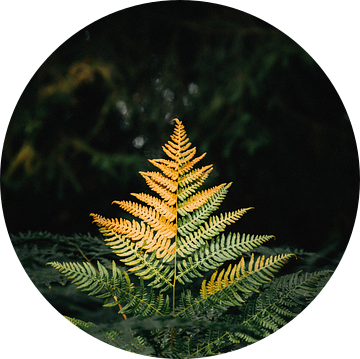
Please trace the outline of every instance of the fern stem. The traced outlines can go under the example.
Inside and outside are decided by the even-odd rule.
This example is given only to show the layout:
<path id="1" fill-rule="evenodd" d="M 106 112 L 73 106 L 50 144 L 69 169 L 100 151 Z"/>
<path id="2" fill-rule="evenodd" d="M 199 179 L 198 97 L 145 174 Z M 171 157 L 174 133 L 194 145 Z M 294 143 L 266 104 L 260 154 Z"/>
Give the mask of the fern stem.
<path id="1" fill-rule="evenodd" d="M 174 318 L 175 316 L 175 298 L 176 300 L 175 293 L 176 295 L 175 288 L 177 275 L 176 270 L 176 264 L 177 266 L 176 259 L 176 244 L 175 245 L 175 249 L 174 268 L 174 272 L 173 291 L 173 308 L 172 313 Z M 171 352 L 173 349 L 173 328 L 171 328 Z M 176 227 L 177 229 L 177 224 L 178 214 L 176 216 Z M 178 243 L 177 242 L 177 234 L 175 237 L 175 243 Z M 176 204 L 176 210 L 177 208 L 177 202 Z"/>
<path id="2" fill-rule="evenodd" d="M 97 273 L 98 275 L 99 273 L 99 271 L 97 269 L 87 257 L 82 251 L 80 248 L 81 247 L 76 246 L 76 247 L 79 251 L 80 253 L 87 262 L 94 268 Z M 122 315 L 125 321 L 127 318 L 125 314 L 124 314 L 122 314 Z M 118 305 L 119 310 L 123 309 L 122 308 L 120 304 L 118 304 Z M 116 296 L 113 296 L 114 300 L 116 301 L 118 300 Z"/>
<path id="3" fill-rule="evenodd" d="M 177 243 L 178 233 L 177 235 L 178 229 L 178 216 L 179 216 L 178 212 L 179 190 L 179 171 L 178 174 L 177 180 L 176 195 L 176 200 L 175 204 L 176 212 L 175 222 L 176 234 L 174 239 L 175 243 L 175 249 L 174 266 L 174 270 L 173 291 L 173 308 L 172 313 L 174 318 L 175 316 L 176 292 L 177 269 Z M 178 163 L 178 168 L 180 168 L 180 155 L 181 149 L 180 142 L 179 140 L 178 147 L 177 159 Z M 171 328 L 171 352 L 173 349 L 173 334 L 174 328 Z"/>
<path id="4" fill-rule="evenodd" d="M 175 249 L 174 267 L 174 273 L 173 290 L 173 307 L 172 314 L 173 312 L 173 317 L 175 317 L 175 293 L 176 275 L 176 251 Z M 171 352 L 173 349 L 173 328 L 171 328 Z M 175 242 L 176 244 L 176 240 L 177 236 L 175 236 Z M 176 218 L 176 223 L 177 221 L 177 216 Z"/>

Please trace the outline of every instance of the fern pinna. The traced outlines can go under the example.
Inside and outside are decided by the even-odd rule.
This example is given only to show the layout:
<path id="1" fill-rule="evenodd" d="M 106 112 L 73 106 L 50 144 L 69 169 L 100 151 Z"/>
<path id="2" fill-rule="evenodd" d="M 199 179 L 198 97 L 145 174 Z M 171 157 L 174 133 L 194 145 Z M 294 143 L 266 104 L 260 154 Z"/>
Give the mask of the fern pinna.
<path id="1" fill-rule="evenodd" d="M 155 195 L 140 193 L 131 193 L 141 203 L 130 201 L 113 201 L 123 210 L 127 211 L 137 219 L 109 219 L 97 214 L 91 214 L 107 244 L 126 266 L 119 268 L 114 262 L 109 270 L 99 263 L 96 269 L 91 263 L 49 263 L 70 278 L 78 288 L 105 300 L 105 307 L 118 306 L 120 314 L 129 320 L 136 317 L 162 317 L 172 323 L 168 330 L 154 328 L 141 339 L 154 347 L 156 356 L 170 356 L 174 355 L 199 356 L 212 355 L 236 343 L 250 343 L 267 335 L 269 331 L 261 330 L 263 326 L 277 329 L 295 315 L 291 309 L 285 308 L 274 311 L 269 320 L 249 321 L 248 314 L 251 306 L 254 319 L 256 310 L 255 300 L 262 287 L 268 286 L 275 274 L 294 254 L 283 254 L 269 257 L 252 255 L 245 257 L 246 253 L 272 239 L 273 235 L 254 235 L 235 233 L 224 234 L 225 228 L 240 219 L 251 208 L 244 208 L 217 215 L 213 214 L 224 200 L 232 183 L 224 183 L 205 190 L 199 190 L 213 169 L 212 164 L 194 168 L 206 153 L 196 157 L 196 147 L 192 147 L 181 120 L 175 119 L 175 129 L 169 140 L 162 148 L 167 158 L 149 160 L 159 171 L 139 172 Z M 196 294 L 185 285 L 203 280 Z M 232 316 L 227 314 L 232 308 L 239 308 Z M 185 289 L 179 294 L 177 289 L 180 284 Z M 208 280 L 204 278 L 209 271 L 213 272 Z M 273 319 L 282 314 L 286 316 L 281 320 Z M 228 330 L 231 322 L 235 330 Z M 139 284 L 132 275 L 139 277 Z M 225 263 L 238 260 L 236 264 Z"/>

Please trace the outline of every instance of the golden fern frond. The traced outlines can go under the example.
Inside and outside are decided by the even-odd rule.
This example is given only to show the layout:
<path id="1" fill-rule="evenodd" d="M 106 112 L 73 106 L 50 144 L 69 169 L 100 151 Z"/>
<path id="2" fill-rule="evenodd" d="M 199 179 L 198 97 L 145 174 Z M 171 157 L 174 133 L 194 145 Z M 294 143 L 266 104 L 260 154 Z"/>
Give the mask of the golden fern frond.
<path id="1" fill-rule="evenodd" d="M 103 217 L 99 215 L 93 213 L 89 215 L 94 218 L 93 223 L 96 223 L 100 228 L 100 232 L 107 236 L 107 233 L 112 233 L 125 236 L 129 238 L 133 241 L 140 241 L 141 239 L 146 242 L 147 235 L 151 232 L 151 228 L 143 223 L 143 221 L 140 225 L 137 221 L 133 220 L 132 222 L 128 220 L 120 218 L 111 219 Z M 140 245 L 137 246 L 140 247 Z"/>
<path id="2" fill-rule="evenodd" d="M 177 212 L 175 207 L 167 205 L 165 202 L 158 198 L 144 193 L 131 193 L 131 195 L 135 197 L 139 200 L 153 207 L 156 211 L 162 215 L 167 219 L 170 221 L 174 221 L 176 218 Z"/>
<path id="3" fill-rule="evenodd" d="M 125 250 L 118 250 L 120 248 L 125 249 L 128 245 L 126 239 L 131 239 L 131 241 L 136 242 L 136 248 L 145 250 L 147 252 L 152 252 L 156 251 L 156 258 L 163 258 L 167 260 L 172 259 L 175 254 L 175 245 L 171 243 L 170 238 L 164 236 L 154 230 L 143 222 L 138 222 L 134 220 L 132 222 L 122 219 L 110 219 L 94 214 L 90 214 L 94 218 L 94 222 L 100 227 L 99 231 L 106 237 L 112 237 L 104 240 L 112 247 L 110 248 L 117 250 L 116 254 L 120 256 L 125 256 L 129 253 Z M 132 252 L 132 246 L 130 250 Z"/>
<path id="4" fill-rule="evenodd" d="M 183 201 L 188 197 L 195 192 L 196 189 L 201 186 L 208 177 L 213 168 L 212 169 L 212 165 L 208 165 L 203 167 L 199 169 L 195 169 L 183 176 L 179 179 L 178 200 Z"/>
<path id="5" fill-rule="evenodd" d="M 160 169 L 166 176 L 174 180 L 177 180 L 179 175 L 178 169 L 178 165 L 176 162 L 164 159 L 155 159 L 151 160 L 147 160 L 156 167 Z"/>
<path id="6" fill-rule="evenodd" d="M 119 205 L 123 209 L 134 215 L 134 216 L 139 218 L 149 225 L 155 230 L 162 235 L 170 239 L 176 236 L 177 229 L 176 224 L 171 222 L 162 215 L 158 213 L 155 209 L 144 206 L 134 202 L 128 201 L 112 201 Z"/>
<path id="7" fill-rule="evenodd" d="M 154 159 L 148 161 L 151 163 L 162 171 L 164 175 L 175 181 L 177 181 L 180 175 L 188 171 L 199 161 L 206 155 L 204 154 L 192 160 L 196 152 L 196 148 L 188 149 L 191 145 L 188 138 L 182 122 L 177 119 L 174 119 L 175 125 L 174 133 L 170 137 L 171 139 L 162 147 L 164 152 L 171 160 L 163 159 Z"/>
<path id="8" fill-rule="evenodd" d="M 232 267 L 231 263 L 226 270 L 224 268 L 219 274 L 216 270 L 209 281 L 204 280 L 200 292 L 201 299 L 205 299 L 229 288 L 234 285 L 234 289 L 245 293 L 258 292 L 257 286 L 259 286 L 271 280 L 269 277 L 273 277 L 275 272 L 276 272 L 295 254 L 284 254 L 270 257 L 265 259 L 265 256 L 259 256 L 255 262 L 254 254 L 252 254 L 247 270 L 244 257 L 241 258 L 240 262 Z"/>
<path id="9" fill-rule="evenodd" d="M 177 181 L 172 180 L 172 179 L 165 176 L 158 172 L 153 172 L 147 171 L 149 172 L 139 172 L 145 179 L 147 182 L 152 183 L 156 183 L 162 186 L 171 192 L 174 193 L 177 191 L 178 185 Z"/>
<path id="10" fill-rule="evenodd" d="M 169 189 L 169 185 L 172 188 L 169 178 L 168 181 L 165 181 L 165 177 L 163 175 L 164 181 L 157 181 L 152 177 L 156 177 L 150 174 L 155 172 L 140 172 L 140 173 L 145 179 L 147 184 L 154 192 L 158 193 L 163 200 L 166 201 L 169 206 L 172 206 L 176 204 L 177 200 L 176 189 L 177 191 L 177 184 L 174 190 Z M 161 176 L 160 174 L 159 177 Z"/>
<path id="11" fill-rule="evenodd" d="M 171 140 L 168 141 L 163 147 L 164 152 L 173 160 L 166 163 L 179 172 L 176 179 L 192 169 L 194 165 L 200 161 L 206 154 L 206 152 L 200 156 L 196 158 L 192 158 L 196 155 L 196 147 L 189 149 L 191 145 L 187 136 L 184 126 L 181 121 L 175 118 L 175 126 L 174 133 L 170 136 Z"/>
<path id="12" fill-rule="evenodd" d="M 191 170 L 195 164 L 199 162 L 199 161 L 205 157 L 206 153 L 203 153 L 203 154 L 196 158 L 190 161 L 187 162 L 186 163 L 184 159 L 184 163 L 181 158 L 181 164 L 184 164 L 180 167 L 179 171 L 179 175 L 183 175 L 187 172 Z"/>
<path id="13" fill-rule="evenodd" d="M 178 211 L 183 217 L 186 213 L 191 212 L 199 208 L 200 207 L 210 199 L 214 193 L 218 192 L 220 188 L 225 187 L 223 186 L 228 185 L 224 183 L 222 184 L 200 192 L 192 196 L 183 202 L 178 206 Z"/>

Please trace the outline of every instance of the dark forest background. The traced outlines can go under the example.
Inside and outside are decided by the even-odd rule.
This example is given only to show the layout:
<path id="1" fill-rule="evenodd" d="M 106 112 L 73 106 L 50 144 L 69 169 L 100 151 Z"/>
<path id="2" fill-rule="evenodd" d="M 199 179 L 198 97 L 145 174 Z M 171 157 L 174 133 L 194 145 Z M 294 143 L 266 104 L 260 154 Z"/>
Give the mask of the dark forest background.
<path id="1" fill-rule="evenodd" d="M 68 235 L 79 233 L 98 234 L 97 227 L 91 224 L 89 213 L 94 212 L 109 217 L 126 216 L 115 205 L 111 206 L 113 200 L 131 199 L 130 192 L 145 192 L 149 190 L 139 172 L 153 168 L 147 159 L 162 157 L 161 146 L 167 141 L 173 130 L 172 118 L 177 117 L 184 122 L 189 137 L 200 153 L 208 152 L 201 165 L 214 163 L 214 171 L 204 186 L 208 187 L 225 182 L 234 182 L 220 212 L 251 206 L 255 207 L 230 230 L 255 234 L 274 234 L 277 239 L 273 245 L 304 249 L 338 261 L 346 247 L 354 224 L 359 194 L 359 171 L 356 145 L 349 118 L 339 96 L 330 81 L 315 61 L 297 44 L 279 30 L 260 20 L 240 11 L 208 3 L 192 2 L 162 2 L 138 6 L 112 14 L 82 29 L 57 49 L 39 68 L 24 91 L 13 114 L 6 136 L 1 163 L 1 192 L 4 215 L 9 232 L 46 231 Z"/>

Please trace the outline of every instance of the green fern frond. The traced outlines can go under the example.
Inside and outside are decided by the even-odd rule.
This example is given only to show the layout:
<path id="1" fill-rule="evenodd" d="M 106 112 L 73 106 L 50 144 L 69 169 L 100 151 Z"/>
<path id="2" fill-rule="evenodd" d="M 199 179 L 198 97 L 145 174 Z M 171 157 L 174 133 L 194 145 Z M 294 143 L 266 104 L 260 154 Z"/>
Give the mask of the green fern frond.
<path id="1" fill-rule="evenodd" d="M 90 291 L 88 295 L 103 299 L 105 299 L 104 307 L 111 307 L 119 304 L 123 306 L 119 313 L 124 314 L 133 313 L 137 315 L 144 313 L 159 315 L 164 315 L 162 311 L 169 312 L 169 299 L 156 302 L 153 301 L 154 292 L 147 293 L 143 282 L 139 291 L 131 281 L 127 273 L 118 269 L 113 261 L 111 275 L 105 267 L 98 261 L 96 270 L 90 263 L 68 263 L 50 262 L 49 264 L 70 279 L 73 284 L 83 291 Z M 110 302 L 110 298 L 114 298 L 114 301 Z"/>
<path id="2" fill-rule="evenodd" d="M 220 234 L 229 225 L 236 222 L 239 219 L 249 210 L 252 208 L 250 207 L 231 212 L 228 212 L 224 214 L 221 213 L 220 216 L 211 216 L 207 222 L 205 222 L 196 229 L 196 231 L 189 233 L 186 237 L 180 236 L 178 237 L 177 252 L 181 257 L 185 257 L 189 255 L 197 249 L 202 245 L 205 245 L 205 241 L 209 240 L 214 237 Z"/>
<path id="3" fill-rule="evenodd" d="M 184 282 L 191 283 L 193 278 L 200 278 L 204 276 L 201 272 L 205 272 L 216 269 L 222 265 L 227 261 L 237 259 L 245 253 L 275 237 L 271 235 L 243 235 L 230 233 L 227 237 L 223 234 L 219 237 L 213 238 L 205 243 L 199 250 L 195 250 L 192 255 L 181 261 L 176 262 L 179 274 L 177 278 L 180 283 L 185 284 Z"/>
<path id="4" fill-rule="evenodd" d="M 285 325 L 305 309 L 310 303 L 320 292 L 330 278 L 332 271 L 327 270 L 325 271 L 310 273 L 303 273 L 299 272 L 283 276 L 274 280 L 257 296 L 247 301 L 245 305 L 241 308 L 241 324 L 245 326 L 250 330 L 256 329 L 260 335 L 260 339 L 265 337 L 276 331 Z M 244 335 L 240 332 L 236 332 L 232 334 L 233 340 L 237 341 L 242 340 L 250 343 L 258 340 L 253 337 Z"/>
<path id="5" fill-rule="evenodd" d="M 70 279 L 73 284 L 77 286 L 77 289 L 81 289 L 83 291 L 91 291 L 90 295 L 96 295 L 104 289 L 111 288 L 111 284 L 109 281 L 109 275 L 106 269 L 98 261 L 98 273 L 92 265 L 86 262 L 82 264 L 78 263 L 68 263 L 50 262 L 49 265 L 58 270 L 63 274 Z"/>
<path id="6" fill-rule="evenodd" d="M 179 180 L 178 198 L 180 201 L 184 201 L 191 195 L 196 192 L 196 189 L 200 187 L 208 177 L 213 169 L 212 165 L 208 165 L 201 168 L 193 170 L 181 177 Z"/>
<path id="7" fill-rule="evenodd" d="M 212 187 L 212 188 L 199 192 L 191 196 L 183 201 L 179 201 L 178 203 L 177 210 L 180 215 L 183 216 L 199 208 L 204 204 L 216 193 L 223 187 L 227 185 L 225 183 L 221 184 L 222 185 Z"/>
<path id="8" fill-rule="evenodd" d="M 178 231 L 179 235 L 184 237 L 195 230 L 197 230 L 199 225 L 205 222 L 206 219 L 210 217 L 211 213 L 218 209 L 220 205 L 225 198 L 231 183 L 222 187 L 211 196 L 208 201 L 196 210 L 191 213 L 188 213 L 184 216 L 180 216 L 178 219 Z"/>
<path id="9" fill-rule="evenodd" d="M 125 304 L 119 312 L 121 314 L 130 314 L 132 313 L 138 316 L 143 316 L 143 317 L 161 313 L 162 316 L 168 315 L 170 313 L 169 296 L 165 296 L 162 294 L 156 294 L 153 289 L 149 292 L 147 291 L 143 281 L 141 281 L 141 285 L 136 295 L 129 299 L 126 305 Z M 113 304 L 113 302 L 111 306 L 118 304 L 117 303 Z"/>
<path id="10" fill-rule="evenodd" d="M 87 322 L 74 318 L 69 317 L 67 316 L 63 316 L 73 324 L 83 330 L 86 331 L 91 328 L 97 327 L 96 326 L 95 324 L 91 322 Z"/>
<path id="11" fill-rule="evenodd" d="M 135 244 L 123 237 L 120 237 L 119 239 L 109 243 L 114 250 L 114 253 L 122 257 L 126 257 L 120 260 L 126 265 L 134 267 L 129 269 L 129 271 L 140 277 L 144 280 L 148 280 L 153 279 L 153 281 L 147 285 L 157 288 L 165 287 L 167 289 L 173 285 L 171 280 L 175 271 L 170 266 L 166 266 L 164 262 L 156 258 L 157 254 L 160 258 L 162 254 L 158 252 L 160 250 L 155 251 L 150 255 L 147 253 L 143 253 L 139 251 Z"/>

